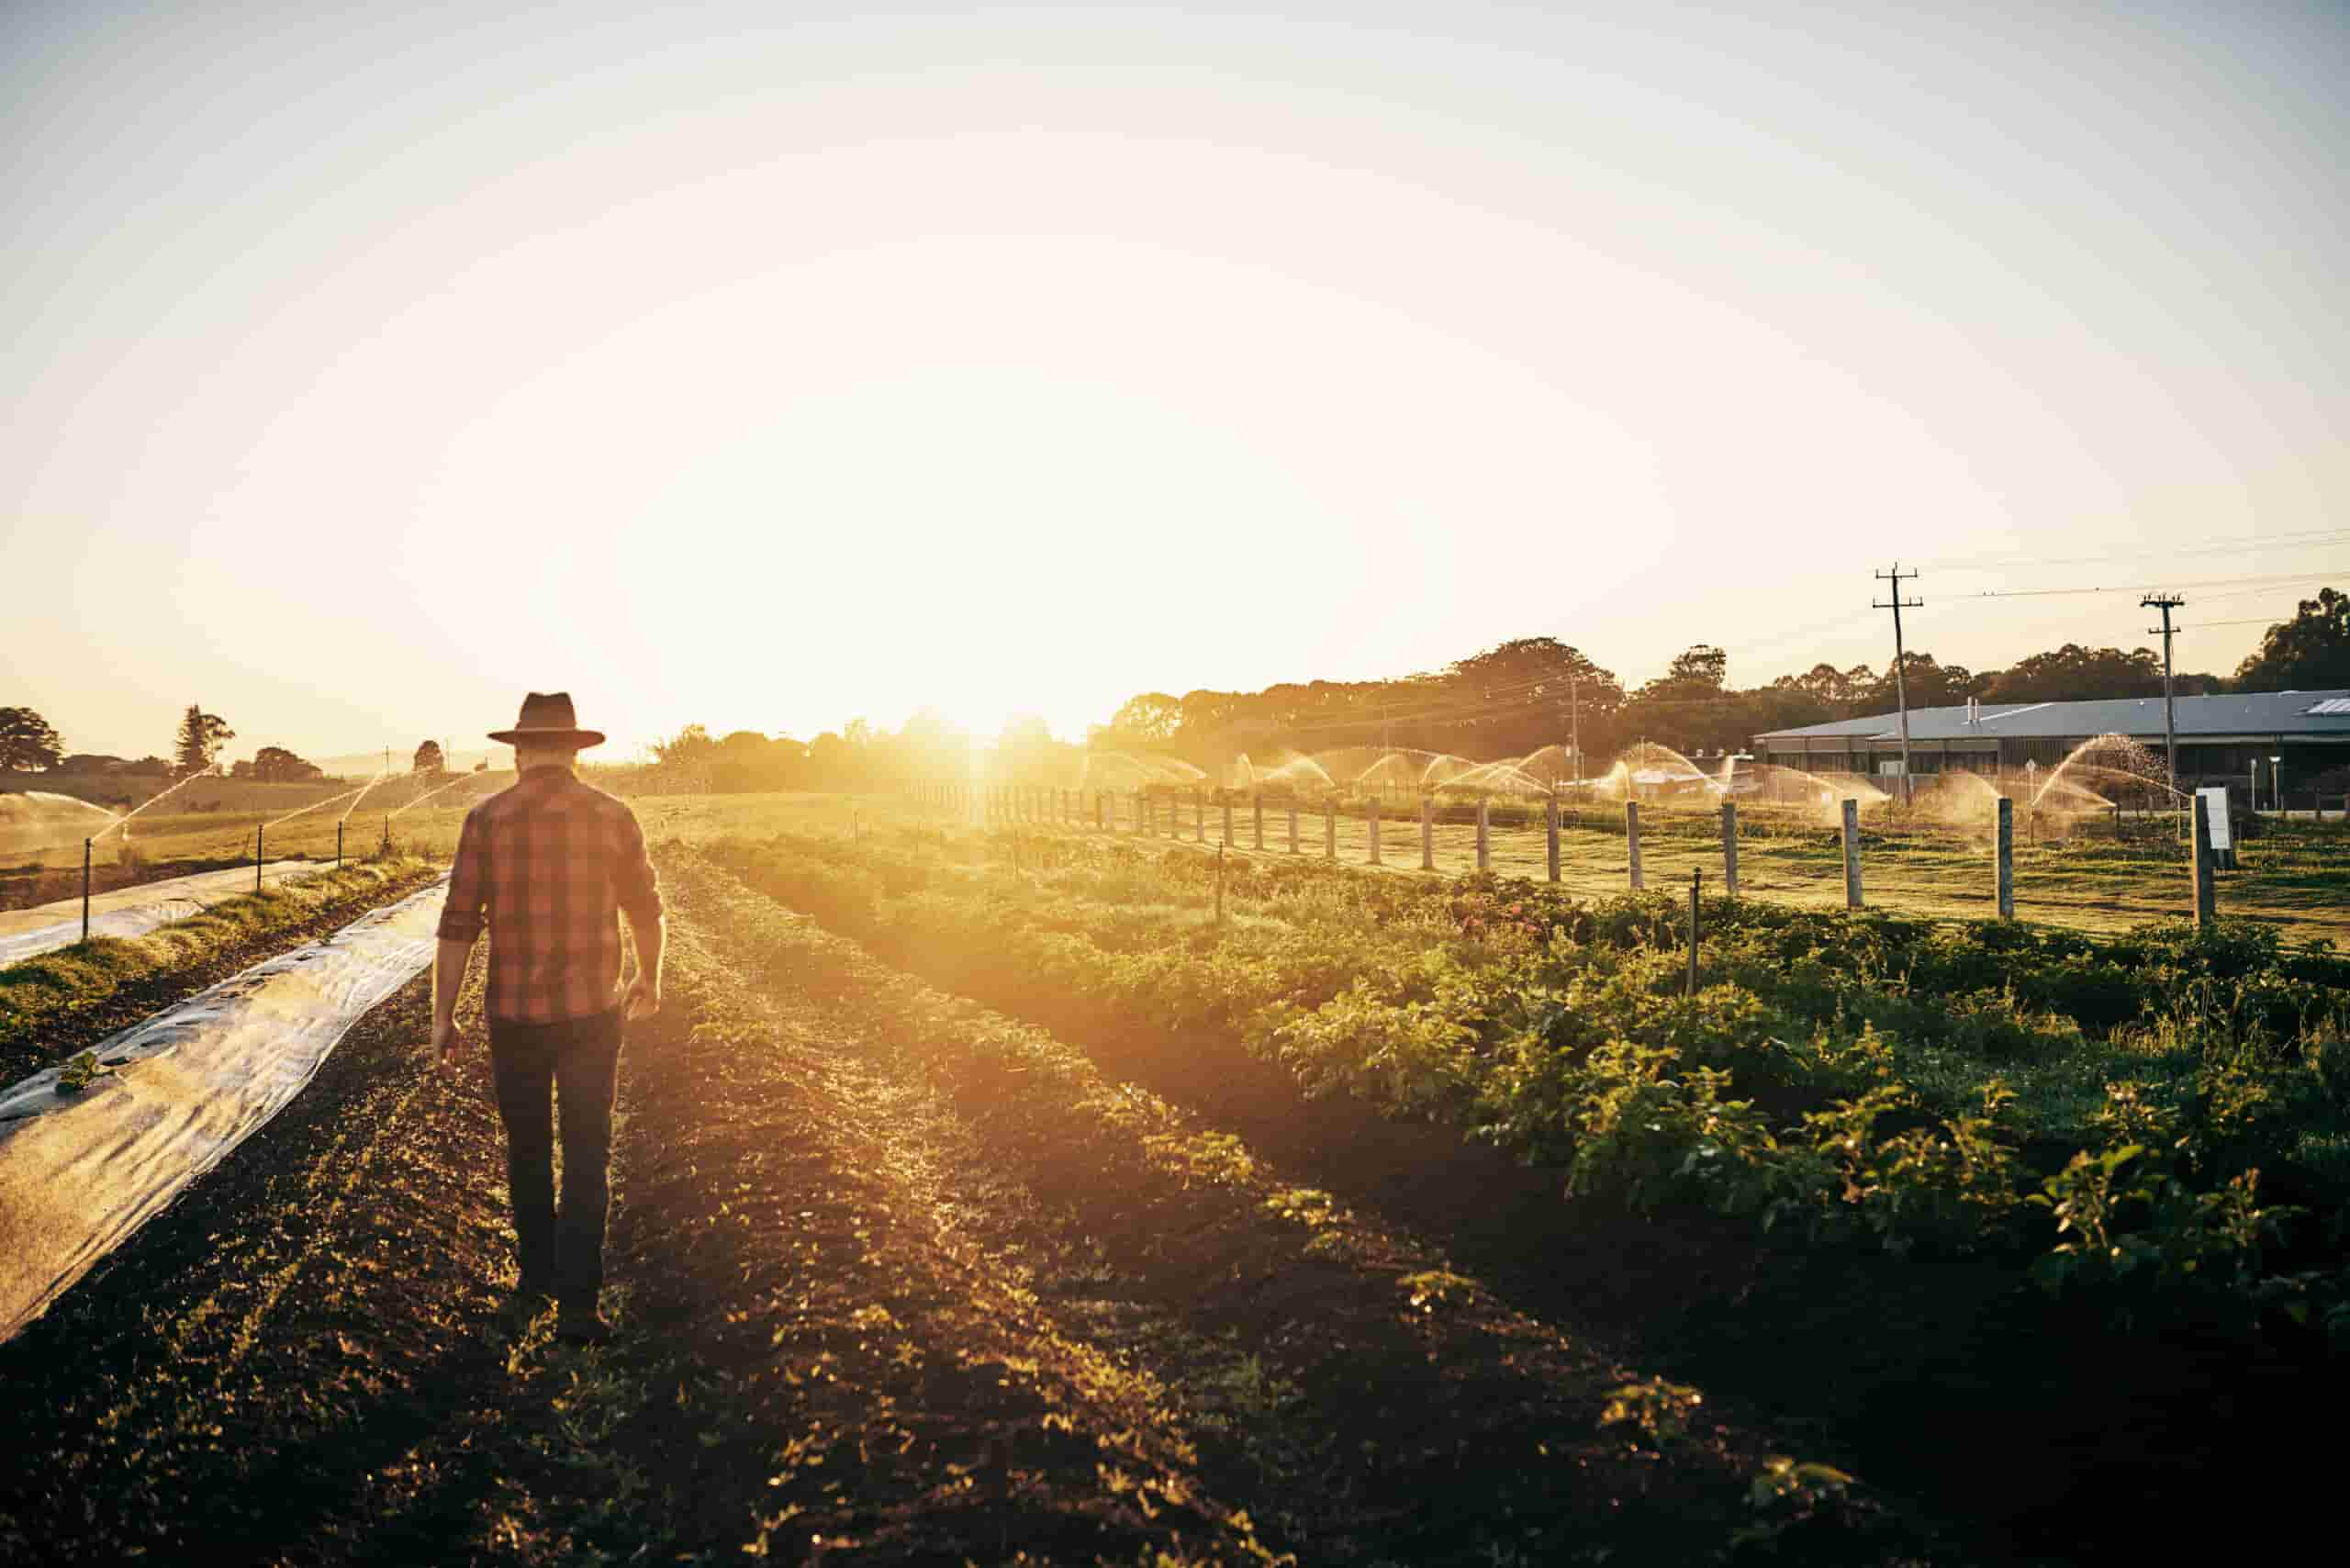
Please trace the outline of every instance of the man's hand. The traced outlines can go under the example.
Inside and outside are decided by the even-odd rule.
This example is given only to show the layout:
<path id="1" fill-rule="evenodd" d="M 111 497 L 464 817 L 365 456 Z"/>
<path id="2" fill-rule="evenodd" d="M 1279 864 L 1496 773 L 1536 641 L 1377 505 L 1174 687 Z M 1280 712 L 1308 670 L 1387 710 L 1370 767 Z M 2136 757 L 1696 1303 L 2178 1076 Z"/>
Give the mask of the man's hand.
<path id="1" fill-rule="evenodd" d="M 431 1046 L 443 1068 L 454 1070 L 463 1036 L 453 1021 L 436 1021 L 432 1028 Z"/>
<path id="2" fill-rule="evenodd" d="M 641 971 L 625 991 L 622 1002 L 624 1019 L 632 1021 L 651 1016 L 659 1012 L 662 1001 L 657 981 Z"/>

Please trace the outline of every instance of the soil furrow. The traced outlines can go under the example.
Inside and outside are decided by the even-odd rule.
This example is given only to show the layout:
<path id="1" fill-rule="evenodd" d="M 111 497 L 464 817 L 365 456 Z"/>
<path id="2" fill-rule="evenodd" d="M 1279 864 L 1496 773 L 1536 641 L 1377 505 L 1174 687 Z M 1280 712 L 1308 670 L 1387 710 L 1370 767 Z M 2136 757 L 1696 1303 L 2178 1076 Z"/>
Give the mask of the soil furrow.
<path id="1" fill-rule="evenodd" d="M 1578 1552 L 1622 1551 L 1636 1560 L 1687 1560 L 1751 1525 L 1744 1478 L 1760 1466 L 1768 1436 L 1707 1416 L 1659 1442 L 1601 1422 L 1611 1394 L 1641 1377 L 1554 1327 L 1510 1310 L 1436 1253 L 1312 1190 L 1294 1187 L 1244 1143 L 1142 1092 L 1106 1082 L 1074 1047 L 930 989 L 748 890 L 699 856 L 675 854 L 667 873 L 725 909 L 723 951 L 794 1012 L 817 1011 L 809 1030 L 881 1071 L 944 1093 L 959 1116 L 932 1119 L 934 1160 L 965 1237 L 1017 1264 L 1071 1335 L 1088 1333 L 1158 1377 L 1188 1417 L 1215 1485 L 1312 1561 L 1574 1561 Z M 1917 1532 L 1881 1508 L 1863 1506 L 1811 1520 L 1810 1560 L 1877 1560 Z"/>

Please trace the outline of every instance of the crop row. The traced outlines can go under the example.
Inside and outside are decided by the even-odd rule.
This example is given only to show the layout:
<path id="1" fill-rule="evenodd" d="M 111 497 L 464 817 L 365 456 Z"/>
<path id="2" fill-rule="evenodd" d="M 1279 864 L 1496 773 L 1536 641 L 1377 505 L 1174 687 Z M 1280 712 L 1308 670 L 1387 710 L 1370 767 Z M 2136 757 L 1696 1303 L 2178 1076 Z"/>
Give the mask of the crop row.
<path id="1" fill-rule="evenodd" d="M 2260 926 L 2164 923 L 2109 940 L 1992 922 L 1959 928 L 1721 900 L 1705 904 L 1695 993 L 1686 990 L 1685 910 L 1665 896 L 1577 901 L 1523 881 L 1384 878 L 1287 862 L 1224 866 L 1225 919 L 1209 918 L 1217 863 L 1199 854 L 1002 835 L 961 849 L 907 837 L 889 844 L 782 839 L 716 851 L 755 885 L 977 995 L 1093 1031 L 1153 1033 L 1171 1050 L 1214 1046 L 1279 1064 L 1310 1094 L 1353 1093 L 1391 1113 L 1447 1123 L 1560 1174 L 1569 1196 L 1650 1212 L 1694 1204 L 1822 1241 L 1854 1237 L 1894 1249 L 2029 1259 L 2042 1282 L 2121 1289 L 2137 1308 L 2219 1295 L 2350 1333 L 2333 1253 L 2350 1181 L 2347 965 L 2327 953 L 2286 955 Z"/>

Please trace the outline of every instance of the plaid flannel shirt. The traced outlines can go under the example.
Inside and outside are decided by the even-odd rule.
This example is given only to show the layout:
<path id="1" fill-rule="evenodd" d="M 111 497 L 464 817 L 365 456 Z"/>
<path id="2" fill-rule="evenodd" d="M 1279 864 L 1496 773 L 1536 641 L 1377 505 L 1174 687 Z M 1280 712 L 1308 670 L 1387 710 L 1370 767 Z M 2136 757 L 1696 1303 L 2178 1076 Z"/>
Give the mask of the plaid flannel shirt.
<path id="1" fill-rule="evenodd" d="M 622 947 L 615 911 L 626 910 L 632 928 L 642 934 L 662 920 L 662 903 L 638 823 L 627 804 L 582 782 L 565 767 L 529 769 L 515 785 L 473 808 L 463 823 L 439 936 L 470 943 L 489 929 L 487 1014 L 498 1021 L 540 1025 L 588 1016 L 612 1008 L 619 1001 Z"/>

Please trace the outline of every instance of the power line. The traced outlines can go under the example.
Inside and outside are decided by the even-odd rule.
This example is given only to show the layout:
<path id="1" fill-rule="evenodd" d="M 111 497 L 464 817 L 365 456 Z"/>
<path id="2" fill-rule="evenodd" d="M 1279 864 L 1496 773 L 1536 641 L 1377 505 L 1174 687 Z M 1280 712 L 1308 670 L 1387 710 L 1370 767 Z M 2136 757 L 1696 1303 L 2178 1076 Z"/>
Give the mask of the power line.
<path id="1" fill-rule="evenodd" d="M 2251 585 L 2265 588 L 2277 588 L 2303 582 L 2320 582 L 2350 574 L 2350 568 L 2337 568 L 2310 573 L 2280 574 L 2170 584 L 2165 586 L 2178 589 Z M 2148 592 L 2145 585 L 2133 586 L 2105 586 L 2034 589 L 1981 590 L 1958 597 L 1974 599 L 2048 597 Z"/>
<path id="2" fill-rule="evenodd" d="M 2333 528 L 2276 535 L 2255 535 L 2177 546 L 2146 548 L 2143 543 L 2109 554 L 2065 558 L 1998 558 L 1974 557 L 1928 563 L 1934 570 L 1967 572 L 2042 566 L 2100 564 L 2111 561 L 2143 561 L 2151 556 L 2199 555 L 2216 554 L 2241 554 L 2261 550 L 2309 548 L 2350 539 L 2350 529 Z"/>

